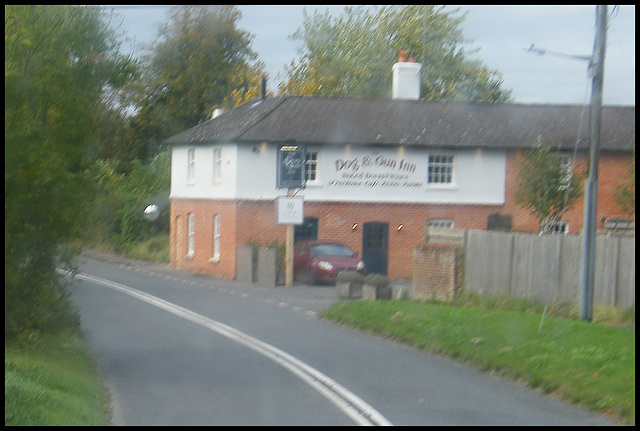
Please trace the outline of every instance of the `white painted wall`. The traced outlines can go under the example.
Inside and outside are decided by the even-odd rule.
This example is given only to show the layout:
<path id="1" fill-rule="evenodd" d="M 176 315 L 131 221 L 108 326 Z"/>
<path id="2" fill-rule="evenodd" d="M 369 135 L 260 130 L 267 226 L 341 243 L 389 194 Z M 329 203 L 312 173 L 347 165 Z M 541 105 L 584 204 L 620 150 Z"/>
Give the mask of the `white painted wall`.
<path id="1" fill-rule="evenodd" d="M 410 202 L 417 203 L 503 204 L 505 199 L 506 152 L 497 150 L 432 150 L 403 147 L 380 148 L 344 145 L 308 146 L 306 150 L 319 152 L 318 181 L 297 193 L 308 201 Z M 223 145 L 223 178 L 221 184 L 213 184 L 213 146 L 196 147 L 196 184 L 187 185 L 187 147 L 176 147 L 173 152 L 171 197 L 189 198 L 270 199 L 286 194 L 286 189 L 276 190 L 276 145 Z M 431 186 L 426 184 L 429 154 L 454 154 L 454 183 L 446 186 Z"/>
<path id="2" fill-rule="evenodd" d="M 232 199 L 236 197 L 237 149 L 237 145 L 226 145 L 186 147 L 188 146 L 174 147 L 172 151 L 171 170 L 171 190 L 170 197 L 191 198 L 227 198 Z M 221 180 L 216 182 L 213 177 L 214 153 L 214 147 L 221 149 L 222 162 Z M 195 148 L 195 181 L 188 183 L 188 148 Z"/>

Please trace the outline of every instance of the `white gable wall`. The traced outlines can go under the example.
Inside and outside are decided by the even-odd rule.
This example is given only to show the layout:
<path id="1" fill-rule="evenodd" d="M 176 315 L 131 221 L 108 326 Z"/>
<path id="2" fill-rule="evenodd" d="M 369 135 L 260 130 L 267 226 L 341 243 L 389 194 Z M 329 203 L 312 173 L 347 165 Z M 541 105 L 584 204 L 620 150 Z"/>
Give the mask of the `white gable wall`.
<path id="1" fill-rule="evenodd" d="M 172 151 L 171 172 L 171 190 L 170 197 L 191 198 L 225 198 L 232 199 L 236 197 L 236 193 L 237 151 L 237 145 L 210 145 L 192 147 L 184 146 L 174 147 Z M 221 181 L 214 181 L 214 148 L 221 148 Z M 188 152 L 190 148 L 195 148 L 195 180 L 191 182 L 188 179 Z"/>

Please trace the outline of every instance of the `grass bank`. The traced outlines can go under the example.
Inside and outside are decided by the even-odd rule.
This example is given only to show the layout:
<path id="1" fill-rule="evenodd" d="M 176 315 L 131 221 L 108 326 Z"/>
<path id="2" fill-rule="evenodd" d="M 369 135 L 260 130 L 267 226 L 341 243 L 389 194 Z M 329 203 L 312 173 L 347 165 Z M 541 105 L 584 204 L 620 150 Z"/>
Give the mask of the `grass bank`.
<path id="1" fill-rule="evenodd" d="M 109 425 L 109 404 L 107 391 L 100 380 L 93 360 L 80 337 L 76 334 L 34 334 L 27 338 L 23 337 L 19 340 L 5 341 L 5 425 L 37 426 L 48 425 Z"/>
<path id="2" fill-rule="evenodd" d="M 325 318 L 400 341 L 422 350 L 440 354 L 463 361 L 484 371 L 490 371 L 570 401 L 582 407 L 609 415 L 624 424 L 635 424 L 635 329 L 623 328 L 556 317 L 538 314 L 473 306 L 466 306 L 393 300 L 389 301 L 364 301 L 340 302 L 321 314 Z"/>
<path id="3" fill-rule="evenodd" d="M 126 245 L 116 246 L 116 241 L 112 239 L 107 241 L 79 243 L 78 245 L 82 247 L 85 246 L 100 252 L 116 255 L 131 259 L 167 264 L 170 262 L 169 241 L 169 234 L 158 234 L 146 240 L 140 241 Z"/>

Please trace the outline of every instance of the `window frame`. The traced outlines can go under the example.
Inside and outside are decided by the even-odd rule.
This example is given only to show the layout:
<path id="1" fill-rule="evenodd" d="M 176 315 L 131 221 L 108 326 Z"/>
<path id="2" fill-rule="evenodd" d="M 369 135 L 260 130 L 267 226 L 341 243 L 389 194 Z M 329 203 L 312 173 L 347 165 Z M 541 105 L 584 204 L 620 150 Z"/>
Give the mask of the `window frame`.
<path id="1" fill-rule="evenodd" d="M 319 177 L 319 172 L 318 168 L 320 163 L 320 151 L 307 151 L 305 157 L 305 186 L 318 186 L 322 184 Z M 315 160 L 309 160 L 309 155 L 315 155 Z M 313 173 L 313 179 L 308 178 L 310 173 Z"/>
<path id="2" fill-rule="evenodd" d="M 433 153 L 428 155 L 427 165 L 426 182 L 427 187 L 434 188 L 448 188 L 455 187 L 455 154 L 451 153 Z M 447 158 L 451 161 L 432 160 L 433 159 Z M 436 169 L 437 168 L 439 172 L 431 172 Z M 443 182 L 443 178 L 449 180 Z"/>
<path id="3" fill-rule="evenodd" d="M 187 257 L 192 258 L 195 254 L 195 214 L 191 212 L 187 214 Z"/>
<path id="4" fill-rule="evenodd" d="M 444 229 L 453 229 L 455 224 L 454 220 L 450 219 L 428 219 L 426 225 L 427 228 Z"/>
<path id="5" fill-rule="evenodd" d="M 222 183 L 222 147 L 214 147 L 213 150 L 213 181 L 212 179 L 213 184 Z"/>
<path id="6" fill-rule="evenodd" d="M 570 154 L 562 153 L 555 153 L 556 156 L 560 162 L 561 167 L 565 172 L 565 178 L 563 184 L 560 185 L 560 189 L 564 190 L 568 188 L 571 182 L 573 174 L 573 158 Z"/>
<path id="7" fill-rule="evenodd" d="M 196 147 L 189 147 L 187 150 L 187 184 L 195 184 L 195 163 L 196 165 L 195 157 L 195 153 Z"/>
<path id="8" fill-rule="evenodd" d="M 219 262 L 221 257 L 220 249 L 221 227 L 221 219 L 220 214 L 215 214 L 213 217 L 213 223 L 212 227 L 213 231 L 212 233 L 213 239 L 213 251 L 211 261 L 214 262 Z"/>
<path id="9" fill-rule="evenodd" d="M 562 220 L 552 220 L 545 223 L 542 228 L 542 234 L 563 235 L 567 235 L 569 232 L 569 222 Z"/>

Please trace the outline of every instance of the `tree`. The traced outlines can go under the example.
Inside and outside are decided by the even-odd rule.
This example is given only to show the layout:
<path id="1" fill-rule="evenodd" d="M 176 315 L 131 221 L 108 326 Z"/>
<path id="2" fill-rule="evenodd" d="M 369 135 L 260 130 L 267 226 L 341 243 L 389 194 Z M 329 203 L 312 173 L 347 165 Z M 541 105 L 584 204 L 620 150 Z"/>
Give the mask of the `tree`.
<path id="1" fill-rule="evenodd" d="M 504 102 L 510 99 L 510 91 L 502 90 L 500 74 L 483 66 L 480 61 L 470 60 L 464 46 L 468 41 L 464 39 L 461 28 L 464 16 L 457 16 L 458 10 L 450 11 L 431 5 L 408 5 L 404 6 L 385 6 L 381 8 L 346 7 L 344 13 L 333 19 L 329 12 L 316 12 L 311 16 L 304 12 L 303 24 L 290 38 L 304 42 L 300 57 L 286 68 L 287 81 L 279 87 L 281 92 L 290 94 L 353 97 L 389 97 L 391 92 L 391 66 L 397 61 L 399 50 L 407 50 L 422 66 L 421 98 L 428 100 L 460 100 L 482 102 Z"/>
<path id="2" fill-rule="evenodd" d="M 615 191 L 615 195 L 616 201 L 624 213 L 630 215 L 635 215 L 635 148 L 633 156 L 627 167 L 627 173 L 623 183 L 616 186 Z"/>
<path id="3" fill-rule="evenodd" d="M 71 255 L 65 253 L 62 246 L 80 233 L 87 204 L 89 183 L 85 175 L 86 152 L 94 139 L 95 114 L 105 88 L 120 85 L 130 72 L 130 60 L 117 52 L 117 41 L 105 22 L 102 10 L 95 6 L 53 6 L 17 5 L 5 7 L 5 333 L 27 329 L 49 327 L 67 305 L 55 268 L 70 264 Z"/>
<path id="4" fill-rule="evenodd" d="M 562 162 L 561 158 L 555 153 L 550 145 L 539 140 L 533 149 L 527 150 L 516 181 L 516 188 L 514 192 L 514 196 L 516 203 L 538 218 L 541 233 L 543 233 L 548 222 L 560 220 L 565 211 L 571 208 L 578 198 L 582 195 L 581 180 L 584 176 L 583 172 L 570 171 Z"/>
<path id="5" fill-rule="evenodd" d="M 242 13 L 234 6 L 200 6 L 181 6 L 170 9 L 169 21 L 159 27 L 159 41 L 151 46 L 149 54 L 145 58 L 144 71 L 137 90 L 138 94 L 136 104 L 138 111 L 132 123 L 144 149 L 145 158 L 149 159 L 159 151 L 158 144 L 161 140 L 210 118 L 215 107 L 232 108 L 227 104 L 234 103 L 229 95 L 235 90 L 245 93 L 258 83 L 263 66 L 260 62 L 252 63 L 258 56 L 250 48 L 253 35 L 236 27 Z M 235 94 L 236 99 L 242 100 L 243 94 Z"/>

